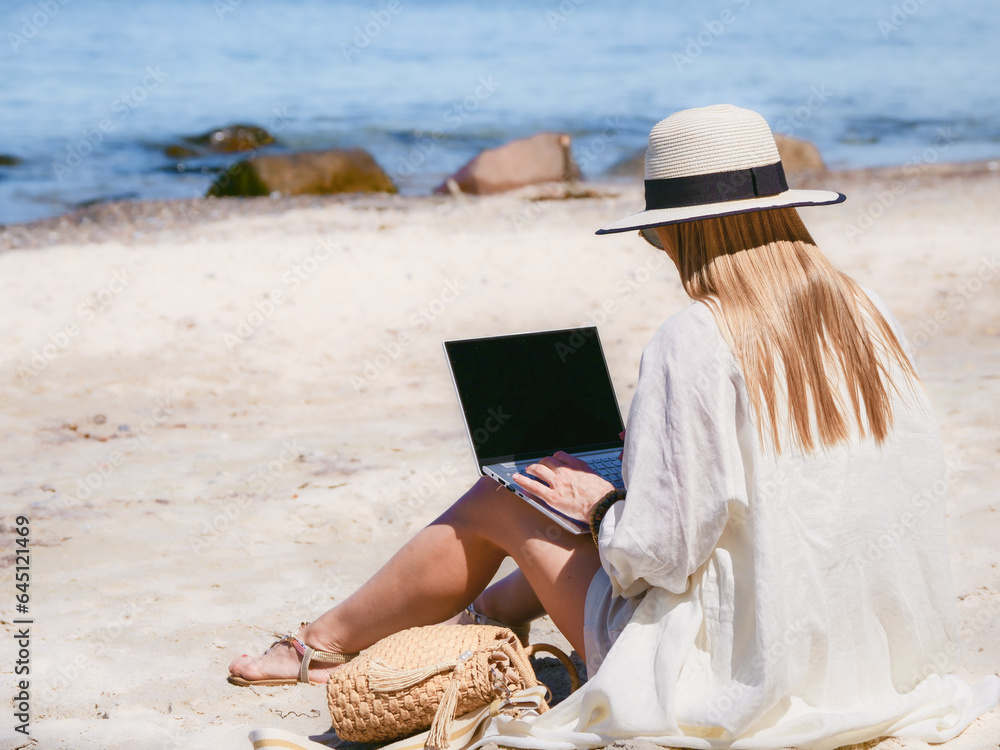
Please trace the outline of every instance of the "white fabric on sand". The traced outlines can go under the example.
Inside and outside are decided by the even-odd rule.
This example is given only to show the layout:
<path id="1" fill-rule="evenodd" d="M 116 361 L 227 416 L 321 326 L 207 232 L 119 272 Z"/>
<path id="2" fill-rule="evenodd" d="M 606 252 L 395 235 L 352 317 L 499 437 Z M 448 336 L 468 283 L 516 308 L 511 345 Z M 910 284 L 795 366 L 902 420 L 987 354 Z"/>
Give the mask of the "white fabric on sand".
<path id="1" fill-rule="evenodd" d="M 629 420 L 623 469 L 629 496 L 608 514 L 599 533 L 602 564 L 587 598 L 587 658 L 591 679 L 582 689 L 551 711 L 530 720 L 496 719 L 486 739 L 506 746 L 560 749 L 593 747 L 632 737 L 683 748 L 832 748 L 890 734 L 933 742 L 947 741 L 1000 701 L 1000 677 L 987 677 L 974 688 L 949 673 L 959 661 L 957 610 L 950 575 L 945 526 L 946 469 L 938 429 L 923 390 L 894 397 L 895 430 L 881 447 L 869 439 L 806 455 L 788 449 L 777 455 L 758 439 L 742 374 L 708 307 L 697 302 L 666 321 L 645 349 Z M 903 340 L 901 329 L 877 297 L 871 296 Z"/>

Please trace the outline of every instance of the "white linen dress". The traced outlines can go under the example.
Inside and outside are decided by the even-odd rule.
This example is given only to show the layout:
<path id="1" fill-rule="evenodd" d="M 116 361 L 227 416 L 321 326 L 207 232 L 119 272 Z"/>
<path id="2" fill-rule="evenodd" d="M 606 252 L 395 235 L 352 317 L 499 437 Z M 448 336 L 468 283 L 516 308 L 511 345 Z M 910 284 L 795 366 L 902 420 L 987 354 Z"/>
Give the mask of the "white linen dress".
<path id="1" fill-rule="evenodd" d="M 553 710 L 527 721 L 498 717 L 485 739 L 509 746 L 565 750 L 607 745 L 619 739 L 638 738 L 682 748 L 830 748 L 892 734 L 935 742 L 950 739 L 1000 701 L 1000 677 L 986 677 L 974 689 L 950 672 L 959 660 L 957 609 L 950 575 L 945 526 L 946 468 L 938 429 L 922 388 L 894 396 L 895 430 L 882 445 L 861 439 L 806 455 L 787 449 L 778 455 L 758 438 L 742 373 L 707 306 L 697 302 L 667 320 L 644 350 L 638 383 L 629 415 L 623 469 L 628 499 L 614 505 L 602 524 L 599 544 L 602 567 L 591 584 L 586 603 L 586 642 L 589 683 Z M 869 293 L 903 342 L 902 331 L 879 299 Z"/>

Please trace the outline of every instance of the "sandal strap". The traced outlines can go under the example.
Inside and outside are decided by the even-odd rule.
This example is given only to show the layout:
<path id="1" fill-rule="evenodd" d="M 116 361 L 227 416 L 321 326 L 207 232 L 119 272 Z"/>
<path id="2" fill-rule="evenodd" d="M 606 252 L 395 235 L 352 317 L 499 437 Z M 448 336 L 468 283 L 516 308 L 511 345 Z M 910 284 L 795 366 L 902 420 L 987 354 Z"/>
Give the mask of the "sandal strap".
<path id="1" fill-rule="evenodd" d="M 279 638 L 273 645 L 284 642 L 292 646 L 301 657 L 300 668 L 298 678 L 299 683 L 310 683 L 308 674 L 310 665 L 314 661 L 332 664 L 339 666 L 347 663 L 359 655 L 353 652 L 348 654 L 315 649 L 307 645 L 294 633 L 289 633 Z"/>
<path id="2" fill-rule="evenodd" d="M 473 620 L 476 624 L 483 625 L 490 625 L 509 629 L 522 641 L 528 638 L 530 631 L 530 624 L 515 626 L 508 625 L 476 611 L 472 602 L 466 607 L 465 611 Z"/>

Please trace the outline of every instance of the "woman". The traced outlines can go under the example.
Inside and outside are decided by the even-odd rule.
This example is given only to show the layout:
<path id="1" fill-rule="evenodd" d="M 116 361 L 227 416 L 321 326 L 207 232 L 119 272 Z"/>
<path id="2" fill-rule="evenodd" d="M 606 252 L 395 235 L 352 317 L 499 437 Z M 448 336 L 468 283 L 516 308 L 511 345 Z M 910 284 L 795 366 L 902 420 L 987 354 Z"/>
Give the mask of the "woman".
<path id="1" fill-rule="evenodd" d="M 954 736 L 1000 700 L 1000 679 L 984 680 L 974 692 L 948 672 L 957 662 L 957 616 L 945 543 L 942 446 L 931 410 L 905 348 L 902 332 L 881 301 L 832 267 L 816 247 L 793 207 L 841 202 L 838 192 L 788 190 L 771 132 L 758 114 L 727 105 L 679 112 L 653 128 L 646 160 L 646 210 L 600 231 L 638 230 L 675 262 L 685 289 L 696 303 L 667 320 L 646 348 L 629 416 L 623 464 L 627 498 L 566 453 L 533 464 L 519 482 L 565 513 L 591 521 L 594 536 L 548 538 L 544 517 L 509 494 L 498 512 L 498 484 L 484 478 L 414 539 L 354 595 L 260 657 L 234 660 L 231 679 L 241 684 L 303 677 L 318 683 L 347 656 L 404 627 L 447 620 L 471 601 L 476 614 L 518 626 L 546 612 L 588 663 L 589 684 L 557 708 L 529 722 L 497 718 L 492 739 L 509 746 L 583 748 L 637 736 L 684 747 L 832 747 L 893 733 L 938 742 Z M 485 588 L 506 555 L 518 562 L 519 571 L 493 587 Z"/>

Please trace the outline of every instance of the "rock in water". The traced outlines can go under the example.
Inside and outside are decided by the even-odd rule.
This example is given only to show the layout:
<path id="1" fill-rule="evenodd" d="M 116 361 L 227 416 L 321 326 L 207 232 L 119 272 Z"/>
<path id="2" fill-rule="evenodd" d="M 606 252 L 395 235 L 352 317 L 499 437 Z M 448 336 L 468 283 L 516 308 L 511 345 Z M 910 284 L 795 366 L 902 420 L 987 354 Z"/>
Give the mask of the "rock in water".
<path id="1" fill-rule="evenodd" d="M 200 156 L 200 152 L 186 146 L 178 144 L 173 144 L 166 146 L 163 150 L 165 155 L 172 158 L 179 159 L 183 159 Z"/>
<path id="2" fill-rule="evenodd" d="M 512 141 L 498 147 L 483 151 L 437 188 L 435 193 L 446 193 L 450 191 L 449 182 L 453 182 L 462 192 L 474 194 L 486 194 L 497 193 L 537 183 L 572 181 L 580 178 L 580 171 L 573 159 L 570 151 L 571 139 L 567 133 L 540 133 L 528 138 Z"/>
<path id="3" fill-rule="evenodd" d="M 784 170 L 788 172 L 798 172 L 825 171 L 825 165 L 817 147 L 811 142 L 779 134 L 774 134 L 775 141 L 777 146 Z"/>
<path id="4" fill-rule="evenodd" d="M 235 124 L 194 136 L 183 138 L 186 142 L 200 146 L 206 147 L 209 151 L 217 153 L 231 153 L 252 151 L 274 142 L 274 136 L 264 129 L 256 126 L 240 124 Z"/>
<path id="5" fill-rule="evenodd" d="M 324 151 L 261 155 L 255 158 L 239 162 L 221 173 L 207 192 L 207 196 L 261 196 L 276 193 L 288 195 L 364 192 L 379 192 L 396 193 L 397 189 L 389 177 L 379 166 L 371 155 L 362 149 L 337 149 Z"/>

